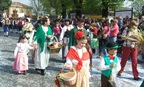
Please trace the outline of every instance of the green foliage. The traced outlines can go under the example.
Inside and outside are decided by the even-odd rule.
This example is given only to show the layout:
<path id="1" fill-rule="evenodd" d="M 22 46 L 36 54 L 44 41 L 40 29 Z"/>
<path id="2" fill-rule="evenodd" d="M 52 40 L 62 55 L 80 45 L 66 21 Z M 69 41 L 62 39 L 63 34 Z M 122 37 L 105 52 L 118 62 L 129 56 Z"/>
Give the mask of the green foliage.
<path id="1" fill-rule="evenodd" d="M 0 0 L 0 10 L 4 10 L 9 8 L 12 2 L 12 0 Z"/>
<path id="2" fill-rule="evenodd" d="M 114 9 L 122 7 L 124 0 L 40 0 L 43 5 L 43 8 L 44 6 L 46 12 L 49 13 L 50 13 L 50 10 L 51 8 L 55 10 L 57 15 L 61 14 L 62 10 L 62 3 L 65 7 L 66 5 L 66 12 L 69 13 L 69 11 L 74 10 L 78 9 L 76 7 L 77 5 L 78 7 L 80 3 L 78 2 L 82 1 L 83 3 L 82 2 L 82 7 L 81 11 L 89 13 L 94 13 L 103 11 L 101 10 L 107 8 L 108 8 L 112 10 L 114 10 Z M 105 5 L 101 4 L 104 3 L 105 3 Z"/>
<path id="3" fill-rule="evenodd" d="M 108 7 L 110 10 L 118 9 L 116 8 L 121 8 L 123 6 L 123 2 L 125 1 L 122 0 L 84 0 L 83 7 L 83 11 L 87 12 L 88 11 L 92 13 L 101 12 L 103 8 L 104 9 Z M 102 4 L 104 1 L 105 5 Z"/>
<path id="4" fill-rule="evenodd" d="M 144 9 L 141 8 L 144 6 L 144 0 L 135 0 L 132 4 L 133 10 L 134 8 L 135 15 L 139 16 L 139 18 L 142 14 L 142 10 L 144 13 Z"/>
<path id="5" fill-rule="evenodd" d="M 72 0 L 40 0 L 43 5 L 44 9 L 46 12 L 46 13 L 50 13 L 51 9 L 54 9 L 55 10 L 57 15 L 61 14 L 62 10 L 62 4 L 64 4 L 66 6 L 67 12 L 71 10 L 72 7 L 73 9 L 73 5 Z"/>

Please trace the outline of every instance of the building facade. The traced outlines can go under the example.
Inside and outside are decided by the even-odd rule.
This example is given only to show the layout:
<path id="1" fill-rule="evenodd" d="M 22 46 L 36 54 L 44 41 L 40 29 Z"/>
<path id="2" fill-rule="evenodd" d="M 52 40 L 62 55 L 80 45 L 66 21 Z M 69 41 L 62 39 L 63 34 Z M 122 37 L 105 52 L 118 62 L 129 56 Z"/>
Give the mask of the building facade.
<path id="1" fill-rule="evenodd" d="M 12 3 L 7 12 L 8 16 L 9 17 L 16 18 L 20 17 L 31 16 L 32 14 L 32 7 L 26 5 L 19 2 L 12 2 Z"/>

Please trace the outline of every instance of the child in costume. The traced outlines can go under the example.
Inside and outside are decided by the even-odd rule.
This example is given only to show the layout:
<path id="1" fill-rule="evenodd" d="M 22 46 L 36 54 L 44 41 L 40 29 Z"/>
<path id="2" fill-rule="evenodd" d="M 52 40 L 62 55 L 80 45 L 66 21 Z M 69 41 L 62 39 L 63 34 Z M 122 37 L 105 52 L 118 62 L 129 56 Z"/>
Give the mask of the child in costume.
<path id="1" fill-rule="evenodd" d="M 90 56 L 92 55 L 90 51 L 89 50 L 90 46 L 88 49 L 87 46 L 87 40 L 85 36 L 84 35 L 84 31 L 82 31 L 78 30 L 75 34 L 76 41 L 76 45 L 71 47 L 66 57 L 66 61 L 65 66 L 67 68 L 74 68 L 76 71 L 77 75 L 76 79 L 76 83 L 73 85 L 68 87 L 89 87 L 89 67 L 91 62 L 90 61 Z"/>
<path id="2" fill-rule="evenodd" d="M 101 58 L 100 67 L 101 72 L 102 70 L 101 77 L 101 87 L 114 87 L 117 85 L 115 83 L 117 74 L 120 69 L 120 63 L 118 57 L 116 56 L 117 52 L 117 48 L 119 48 L 119 46 L 114 42 L 108 42 L 106 46 L 107 52 L 108 54 L 102 57 L 104 58 Z"/>
<path id="3" fill-rule="evenodd" d="M 27 42 L 27 37 L 25 35 L 21 35 L 18 42 L 16 47 L 14 51 L 14 55 L 15 61 L 14 62 L 13 69 L 15 70 L 20 74 L 22 73 L 26 74 L 26 72 L 28 69 L 28 57 L 27 52 L 28 54 L 28 49 L 32 49 L 34 48 L 30 46 Z"/>

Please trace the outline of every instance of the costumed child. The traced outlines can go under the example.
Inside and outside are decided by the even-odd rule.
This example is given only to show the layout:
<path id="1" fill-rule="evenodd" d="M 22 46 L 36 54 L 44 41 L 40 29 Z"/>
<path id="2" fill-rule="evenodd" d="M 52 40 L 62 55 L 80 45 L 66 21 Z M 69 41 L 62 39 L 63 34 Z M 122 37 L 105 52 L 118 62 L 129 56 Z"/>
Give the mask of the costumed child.
<path id="1" fill-rule="evenodd" d="M 87 43 L 87 39 L 84 34 L 84 31 L 79 30 L 75 33 L 76 43 L 73 47 L 72 45 L 66 57 L 66 61 L 65 66 L 67 68 L 71 68 L 69 69 L 74 68 L 76 71 L 76 83 L 73 85 L 68 87 L 89 87 L 89 68 L 92 62 L 91 60 L 90 62 L 91 58 L 92 52 L 90 52 L 90 46 L 86 46 L 88 45 Z"/>
<path id="2" fill-rule="evenodd" d="M 27 53 L 28 55 L 28 50 L 31 49 L 32 49 L 34 48 L 30 46 L 27 42 L 27 37 L 25 35 L 21 35 L 19 38 L 19 40 L 16 47 L 14 51 L 14 55 L 15 61 L 14 62 L 13 69 L 16 70 L 19 74 L 23 74 L 21 73 L 26 74 L 26 72 L 28 69 L 28 57 Z"/>
<path id="3" fill-rule="evenodd" d="M 119 46 L 114 42 L 108 42 L 106 46 L 107 52 L 108 54 L 102 57 L 104 58 L 101 58 L 100 67 L 101 72 L 102 70 L 101 77 L 101 87 L 116 87 L 115 81 L 116 81 L 117 74 L 120 69 L 120 63 L 118 57 L 116 56 L 117 52 L 117 48 L 119 48 Z"/>

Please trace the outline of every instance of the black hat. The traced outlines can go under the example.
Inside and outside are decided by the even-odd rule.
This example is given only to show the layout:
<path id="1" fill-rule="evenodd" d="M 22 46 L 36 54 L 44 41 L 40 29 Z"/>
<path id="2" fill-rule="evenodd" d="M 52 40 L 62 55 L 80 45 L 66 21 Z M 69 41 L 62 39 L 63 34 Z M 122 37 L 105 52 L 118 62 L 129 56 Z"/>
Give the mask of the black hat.
<path id="1" fill-rule="evenodd" d="M 70 22 L 70 19 L 66 19 L 65 22 Z"/>
<path id="2" fill-rule="evenodd" d="M 119 46 L 118 46 L 116 42 L 108 42 L 106 45 L 106 49 L 116 49 L 121 47 Z"/>
<path id="3" fill-rule="evenodd" d="M 78 22 L 85 22 L 85 20 L 81 18 L 80 19 L 79 17 Z"/>

